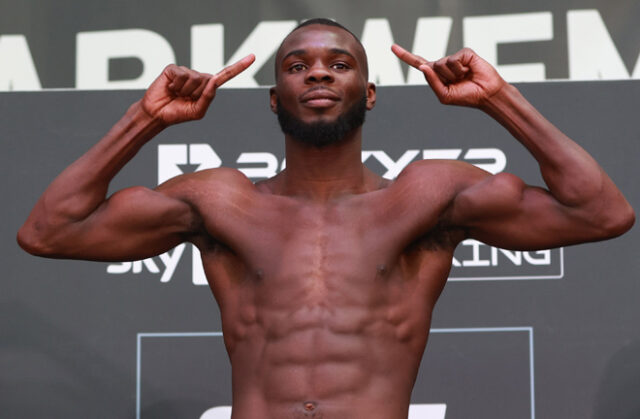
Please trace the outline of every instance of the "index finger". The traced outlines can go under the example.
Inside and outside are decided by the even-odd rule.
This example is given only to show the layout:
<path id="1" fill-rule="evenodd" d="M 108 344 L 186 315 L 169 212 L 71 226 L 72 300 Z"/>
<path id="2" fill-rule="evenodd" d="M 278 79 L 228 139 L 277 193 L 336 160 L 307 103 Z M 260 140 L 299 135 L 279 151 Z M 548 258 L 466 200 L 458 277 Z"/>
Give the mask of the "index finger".
<path id="1" fill-rule="evenodd" d="M 401 60 L 413 67 L 417 69 L 422 65 L 428 64 L 427 65 L 431 66 L 431 63 L 427 60 L 421 57 L 411 53 L 405 49 L 394 43 L 391 48 L 394 54 Z"/>
<path id="2" fill-rule="evenodd" d="M 255 60 L 255 54 L 249 54 L 249 55 L 234 63 L 226 67 L 216 74 L 214 77 L 216 80 L 216 87 L 220 86 L 232 78 L 236 76 L 250 66 Z"/>
<path id="3" fill-rule="evenodd" d="M 255 60 L 255 55 L 251 54 L 242 59 L 226 67 L 215 75 L 211 76 L 199 100 L 206 102 L 210 102 L 214 97 L 217 88 L 249 67 Z"/>

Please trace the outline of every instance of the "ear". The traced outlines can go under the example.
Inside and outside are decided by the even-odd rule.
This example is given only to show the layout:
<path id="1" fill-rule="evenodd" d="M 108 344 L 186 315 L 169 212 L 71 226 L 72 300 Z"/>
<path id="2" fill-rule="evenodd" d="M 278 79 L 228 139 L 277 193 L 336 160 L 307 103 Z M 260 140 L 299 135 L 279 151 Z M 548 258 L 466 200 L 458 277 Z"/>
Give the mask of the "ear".
<path id="1" fill-rule="evenodd" d="M 275 87 L 271 87 L 270 90 L 270 107 L 273 113 L 277 113 L 277 101 L 278 103 L 277 95 Z"/>
<path id="2" fill-rule="evenodd" d="M 366 109 L 371 111 L 374 107 L 376 102 L 376 87 L 374 83 L 370 82 L 368 82 L 367 87 L 367 98 Z"/>

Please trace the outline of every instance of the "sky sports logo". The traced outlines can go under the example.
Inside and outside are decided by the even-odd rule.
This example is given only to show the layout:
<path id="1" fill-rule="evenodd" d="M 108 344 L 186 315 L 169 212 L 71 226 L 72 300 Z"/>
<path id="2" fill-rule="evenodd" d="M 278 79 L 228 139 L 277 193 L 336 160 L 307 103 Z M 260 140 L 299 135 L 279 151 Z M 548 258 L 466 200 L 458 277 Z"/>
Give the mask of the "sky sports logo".
<path id="1" fill-rule="evenodd" d="M 511 251 L 493 247 L 469 238 L 459 245 L 454 255 L 449 281 L 541 279 L 558 279 L 564 276 L 563 249 L 532 251 Z M 211 146 L 205 143 L 169 144 L 158 145 L 158 184 L 162 183 L 175 176 L 185 173 L 224 166 L 237 168 L 253 181 L 259 180 L 273 176 L 286 167 L 286 161 L 269 152 L 241 152 L 237 157 L 234 164 L 225 163 Z M 392 180 L 409 164 L 417 159 L 455 159 L 467 161 L 493 174 L 503 171 L 507 162 L 505 153 L 497 148 L 450 148 L 446 149 L 407 149 L 397 158 L 392 158 L 384 150 L 362 150 L 362 162 L 377 164 L 382 167 L 381 176 Z M 150 274 L 159 278 L 161 283 L 167 283 L 172 280 L 181 261 L 191 265 L 191 282 L 195 285 L 207 285 L 199 250 L 191 244 L 183 244 L 156 257 L 138 261 L 109 264 L 106 272 L 110 274 Z"/>

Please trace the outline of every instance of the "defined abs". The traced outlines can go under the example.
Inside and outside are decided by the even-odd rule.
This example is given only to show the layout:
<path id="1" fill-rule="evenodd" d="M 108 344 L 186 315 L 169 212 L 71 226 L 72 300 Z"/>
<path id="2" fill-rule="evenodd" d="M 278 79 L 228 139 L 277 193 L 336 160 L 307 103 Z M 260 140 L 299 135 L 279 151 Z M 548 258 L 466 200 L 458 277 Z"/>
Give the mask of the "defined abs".
<path id="1" fill-rule="evenodd" d="M 372 372 L 367 351 L 367 339 L 362 336 L 346 334 L 337 334 L 324 327 L 312 327 L 295 331 L 290 334 L 271 340 L 266 344 L 262 357 L 264 373 L 260 379 L 265 396 L 269 399 L 289 402 L 303 400 L 310 397 L 331 399 L 341 395 L 363 392 L 368 386 Z"/>
<path id="2" fill-rule="evenodd" d="M 398 380 L 399 369 L 392 373 L 389 362 L 375 363 L 377 352 L 375 339 L 363 335 L 337 334 L 324 328 L 313 327 L 299 330 L 270 341 L 265 341 L 254 362 L 257 368 L 244 374 L 235 375 L 236 366 L 242 365 L 242 360 L 234 359 L 234 412 L 247 409 L 251 406 L 261 406 L 269 415 L 264 415 L 259 411 L 245 417 L 292 418 L 350 418 L 387 419 L 403 417 L 403 400 L 410 391 L 411 383 L 405 379 Z M 388 369 L 387 374 L 382 373 L 382 369 Z"/>

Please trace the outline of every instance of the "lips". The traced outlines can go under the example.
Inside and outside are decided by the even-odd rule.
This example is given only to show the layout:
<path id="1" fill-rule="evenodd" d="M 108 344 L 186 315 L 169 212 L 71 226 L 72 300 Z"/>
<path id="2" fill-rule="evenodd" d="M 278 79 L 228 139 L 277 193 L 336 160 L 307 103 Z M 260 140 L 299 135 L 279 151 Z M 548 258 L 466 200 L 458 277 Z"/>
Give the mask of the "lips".
<path id="1" fill-rule="evenodd" d="M 308 106 L 315 107 L 323 107 L 332 106 L 336 102 L 340 100 L 339 96 L 335 93 L 329 89 L 325 87 L 315 87 L 308 90 L 300 96 L 300 101 Z"/>

